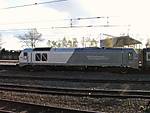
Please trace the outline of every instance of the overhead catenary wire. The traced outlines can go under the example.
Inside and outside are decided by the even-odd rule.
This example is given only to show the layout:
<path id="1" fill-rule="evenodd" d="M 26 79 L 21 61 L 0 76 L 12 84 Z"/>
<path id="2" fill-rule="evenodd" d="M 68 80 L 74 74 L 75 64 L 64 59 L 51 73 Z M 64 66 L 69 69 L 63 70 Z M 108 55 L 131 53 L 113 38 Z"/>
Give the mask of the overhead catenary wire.
<path id="1" fill-rule="evenodd" d="M 64 29 L 67 28 L 65 29 L 70 28 L 87 28 L 102 27 L 129 27 L 129 25 L 115 25 L 109 24 L 105 22 L 105 24 L 102 24 L 98 25 L 100 24 L 86 25 L 73 25 L 72 21 L 71 23 L 70 21 L 70 25 L 58 26 L 57 25 L 55 26 L 56 25 L 52 26 L 54 25 L 47 27 L 41 28 L 37 27 L 37 29 L 47 30 L 58 29 L 62 29 L 60 28 Z M 109 16 L 104 17 L 106 16 L 98 16 L 94 17 L 83 17 L 75 18 L 67 19 L 51 20 L 44 20 L 28 21 L 18 22 L 8 23 L 4 24 L 6 23 L 2 23 L 2 25 L 6 25 L 19 24 L 35 23 L 40 23 L 38 22 L 43 23 L 47 22 L 45 23 L 57 21 L 61 21 L 76 20 L 74 21 L 78 20 L 77 21 L 84 20 L 88 19 L 86 20 L 93 19 L 91 20 L 95 19 L 99 19 L 101 18 L 103 19 L 107 19 L 108 17 Z M 12 29 L 14 28 L 10 29 L 9 28 L 7 29 L 2 29 L 1 27 L 0 32 L 16 31 L 28 31 L 33 29 L 33 27 L 29 27 L 31 28 Z M 36 28 L 35 26 L 34 28 Z"/>
<path id="2" fill-rule="evenodd" d="M 97 25 L 99 24 L 87 25 L 73 25 L 71 22 L 69 26 L 65 25 L 67 26 L 54 26 L 52 25 L 51 27 L 43 28 L 37 28 L 40 29 L 49 29 L 64 28 L 87 28 L 85 27 L 89 28 L 92 27 L 90 28 L 95 27 L 132 27 L 128 25 L 120 25 L 106 24 L 108 23 Z M 8 23 L 3 23 L 0 25 L 10 25 L 15 24 L 13 25 L 17 24 L 21 24 L 36 23 L 40 23 L 38 22 L 43 23 L 47 23 L 57 21 L 62 21 L 71 20 L 75 20 L 80 21 L 82 19 L 93 19 L 106 18 L 104 17 L 86 17 L 84 18 L 74 18 L 68 19 L 54 20 L 44 20 L 30 21 L 16 22 L 10 23 L 12 22 Z M 3 29 L 1 30 L 0 28 L 0 31 L 10 31 L 14 30 L 12 31 L 19 30 L 29 30 L 30 28 L 29 29 L 27 28 L 25 29 L 7 29 L 9 30 L 5 29 Z"/>
<path id="3" fill-rule="evenodd" d="M 58 26 L 52 27 L 54 26 L 50 27 L 37 28 L 35 29 L 47 30 L 56 29 L 60 29 L 63 28 L 61 29 L 70 28 L 87 28 L 100 27 L 128 27 L 128 25 L 88 25 L 86 26 Z M 21 29 L 17 28 L 19 29 L 0 29 L 0 32 L 4 32 L 7 31 L 5 32 L 10 31 L 28 31 L 36 28 L 19 28 Z"/>
<path id="4" fill-rule="evenodd" d="M 0 32 L 11 31 L 26 31 L 34 29 L 35 28 L 19 28 L 21 29 L 17 28 L 19 29 L 0 29 Z"/>
<path id="5" fill-rule="evenodd" d="M 64 19 L 54 19 L 44 20 L 40 20 L 28 21 L 14 22 L 4 23 L 0 23 L 0 25 L 6 25 L 15 24 L 19 24 L 32 23 L 44 23 L 55 22 L 64 21 L 68 21 L 72 20 L 72 21 L 74 20 L 78 21 L 83 20 L 96 19 L 104 18 L 103 19 L 108 18 L 106 17 L 86 17 L 82 18 L 78 17 L 80 18 L 72 18 L 68 19 L 70 18 Z"/>
<path id="6" fill-rule="evenodd" d="M 52 29 L 57 28 L 86 28 L 99 27 L 125 27 L 129 25 L 109 25 L 105 24 L 107 25 L 94 25 L 80 26 L 61 26 L 55 27 L 51 27 Z"/>
<path id="7" fill-rule="evenodd" d="M 38 5 L 48 4 L 52 3 L 63 2 L 68 0 L 54 0 L 52 1 L 42 2 L 29 4 L 21 5 L 9 7 L 1 8 L 2 9 L 11 9 L 18 8 L 31 6 Z"/>
<path id="8" fill-rule="evenodd" d="M 94 20 L 101 19 L 105 19 L 108 21 L 104 23 L 107 25 L 100 25 L 101 28 L 102 27 L 108 27 L 106 26 L 110 27 L 112 25 L 109 26 L 108 18 L 110 18 L 110 16 L 97 16 L 95 17 L 86 17 L 72 18 L 68 19 L 70 18 L 66 19 L 57 19 L 53 20 L 55 19 L 45 20 L 38 20 L 28 21 L 14 22 L 4 23 L 0 23 L 0 25 L 7 25 L 16 24 L 20 24 L 35 23 L 47 23 L 54 22 L 65 21 L 63 22 L 67 21 L 70 22 L 70 27 L 75 28 L 79 27 L 80 26 L 77 26 L 73 25 L 73 21 L 88 20 Z M 80 27 L 84 27 L 82 26 L 87 27 L 95 27 L 93 26 L 98 27 L 99 25 L 98 26 L 96 25 L 89 25 L 85 26 L 83 25 L 81 26 Z M 62 27 L 63 28 L 69 28 L 69 26 L 67 27 Z M 57 28 L 61 28 L 61 27 L 57 27 Z M 124 25 L 119 25 L 122 26 Z"/>
<path id="9" fill-rule="evenodd" d="M 82 17 L 69 19 L 63 19 L 66 20 L 78 20 L 91 19 L 97 19 L 104 18 L 108 18 L 104 16 L 98 16 L 96 17 Z"/>

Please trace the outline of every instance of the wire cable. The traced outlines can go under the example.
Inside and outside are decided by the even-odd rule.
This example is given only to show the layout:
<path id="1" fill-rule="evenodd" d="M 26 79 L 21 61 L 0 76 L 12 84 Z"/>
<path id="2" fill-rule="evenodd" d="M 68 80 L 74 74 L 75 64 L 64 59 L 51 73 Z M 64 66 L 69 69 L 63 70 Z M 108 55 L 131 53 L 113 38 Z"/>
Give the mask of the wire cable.
<path id="1" fill-rule="evenodd" d="M 25 7 L 37 5 L 41 5 L 46 4 L 54 3 L 68 1 L 66 0 L 52 0 L 54 1 L 42 2 L 38 3 L 28 4 L 16 6 L 9 7 L 3 8 L 1 9 L 12 9 L 16 8 Z"/>
<path id="2" fill-rule="evenodd" d="M 20 24 L 33 23 L 45 23 L 56 22 L 65 21 L 63 22 L 68 21 L 69 22 L 71 20 L 77 20 L 78 21 L 86 19 L 88 20 L 89 19 L 97 19 L 101 18 L 105 19 L 107 17 L 86 17 L 84 18 L 72 18 L 68 19 L 70 18 L 66 19 L 57 19 L 53 20 L 55 19 L 46 20 L 42 20 L 28 21 L 14 22 L 4 23 L 0 23 L 2 25 L 7 25 L 16 24 Z"/>
<path id="3" fill-rule="evenodd" d="M 66 20 L 78 20 L 91 19 L 98 19 L 102 18 L 106 18 L 108 17 L 101 16 L 99 17 L 85 17 L 81 18 L 83 17 L 79 18 L 75 18 L 69 19 L 63 19 Z"/>
<path id="4" fill-rule="evenodd" d="M 90 25 L 86 26 L 61 26 L 49 27 L 41 28 L 37 28 L 35 29 L 46 30 L 58 29 L 62 29 L 73 28 L 89 28 L 102 27 L 128 27 L 128 25 Z M 21 28 L 19 29 L 0 29 L 0 32 L 15 31 L 28 31 L 36 28 Z"/>
<path id="5" fill-rule="evenodd" d="M 128 27 L 128 25 L 89 25 L 85 26 L 65 26 L 55 27 L 51 27 L 52 29 L 63 28 L 88 28 L 101 27 Z"/>

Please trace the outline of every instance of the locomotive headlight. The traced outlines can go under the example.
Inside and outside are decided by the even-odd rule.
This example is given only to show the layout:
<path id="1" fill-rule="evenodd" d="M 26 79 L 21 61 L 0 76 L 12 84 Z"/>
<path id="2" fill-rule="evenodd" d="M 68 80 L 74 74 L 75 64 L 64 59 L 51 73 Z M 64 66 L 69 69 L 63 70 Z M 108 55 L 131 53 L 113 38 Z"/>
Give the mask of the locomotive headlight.
<path id="1" fill-rule="evenodd" d="M 139 61 L 139 66 L 142 66 L 142 61 Z"/>

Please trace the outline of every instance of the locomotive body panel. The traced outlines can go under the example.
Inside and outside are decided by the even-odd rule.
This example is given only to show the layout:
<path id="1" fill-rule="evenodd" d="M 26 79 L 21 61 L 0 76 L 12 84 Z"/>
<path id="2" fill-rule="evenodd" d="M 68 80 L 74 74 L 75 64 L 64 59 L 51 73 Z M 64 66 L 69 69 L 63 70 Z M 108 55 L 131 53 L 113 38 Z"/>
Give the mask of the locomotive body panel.
<path id="1" fill-rule="evenodd" d="M 19 60 L 20 66 L 31 65 L 31 66 L 40 65 L 61 66 L 88 66 L 107 67 L 123 67 L 138 68 L 138 60 L 136 52 L 132 49 L 122 48 L 41 48 L 37 49 L 37 48 L 35 49 L 26 49 L 22 51 L 19 57 Z"/>

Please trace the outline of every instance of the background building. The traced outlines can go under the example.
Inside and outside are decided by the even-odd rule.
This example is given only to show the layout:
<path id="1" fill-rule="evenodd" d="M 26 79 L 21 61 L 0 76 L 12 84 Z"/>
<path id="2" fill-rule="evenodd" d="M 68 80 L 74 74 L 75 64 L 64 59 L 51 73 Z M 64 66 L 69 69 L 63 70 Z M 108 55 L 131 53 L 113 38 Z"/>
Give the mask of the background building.
<path id="1" fill-rule="evenodd" d="M 121 36 L 119 37 L 108 37 L 104 39 L 100 40 L 100 47 L 129 47 L 136 48 L 140 48 L 140 47 L 142 43 L 139 41 L 134 39 L 129 36 Z"/>

